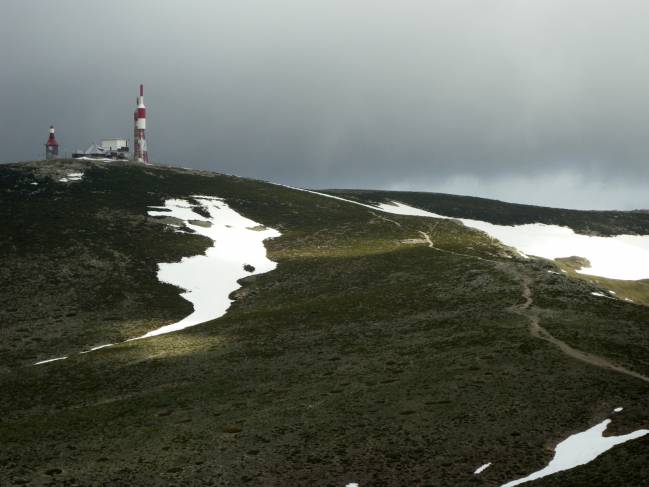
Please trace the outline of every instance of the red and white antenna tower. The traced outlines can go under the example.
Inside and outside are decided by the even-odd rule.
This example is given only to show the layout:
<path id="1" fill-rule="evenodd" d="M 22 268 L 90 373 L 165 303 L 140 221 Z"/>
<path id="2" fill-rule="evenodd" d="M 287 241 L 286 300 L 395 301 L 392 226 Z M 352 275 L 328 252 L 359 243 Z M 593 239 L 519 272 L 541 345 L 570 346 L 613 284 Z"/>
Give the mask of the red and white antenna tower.
<path id="1" fill-rule="evenodd" d="M 47 142 L 45 145 L 45 154 L 47 160 L 54 159 L 58 157 L 59 151 L 59 146 L 55 136 L 55 131 L 54 126 L 50 126 L 49 133 L 49 137 Z"/>
<path id="2" fill-rule="evenodd" d="M 148 153 L 146 139 L 146 107 L 144 104 L 144 88 L 142 84 L 140 86 L 140 95 L 137 99 L 137 107 L 134 116 L 134 159 L 139 162 L 149 163 Z"/>

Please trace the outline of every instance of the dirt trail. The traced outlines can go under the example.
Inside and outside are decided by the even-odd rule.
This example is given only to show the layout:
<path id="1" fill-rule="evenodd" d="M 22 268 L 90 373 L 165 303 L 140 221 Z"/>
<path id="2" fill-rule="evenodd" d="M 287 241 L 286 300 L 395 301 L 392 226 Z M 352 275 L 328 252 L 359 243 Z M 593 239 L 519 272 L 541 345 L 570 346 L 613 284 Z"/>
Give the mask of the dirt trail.
<path id="1" fill-rule="evenodd" d="M 531 286 L 532 281 L 528 276 L 522 275 L 518 270 L 513 271 L 520 280 L 522 288 L 523 303 L 514 305 L 509 309 L 514 313 L 527 318 L 530 323 L 530 332 L 533 337 L 543 340 L 555 346 L 565 354 L 570 357 L 594 366 L 630 376 L 643 381 L 649 383 L 649 377 L 625 368 L 610 361 L 606 358 L 576 349 L 559 339 L 555 337 L 540 324 L 540 318 L 533 307 L 533 300 Z M 512 272 L 511 266 L 509 266 L 508 272 Z"/>
<path id="2" fill-rule="evenodd" d="M 427 243 L 430 248 L 434 248 L 434 245 L 428 233 L 422 231 L 418 232 L 423 236 L 424 239 Z"/>
<path id="3" fill-rule="evenodd" d="M 594 366 L 626 375 L 649 383 L 649 377 L 616 364 L 603 357 L 576 349 L 554 336 L 542 326 L 538 313 L 533 306 L 533 299 L 531 287 L 532 281 L 530 277 L 523 274 L 510 263 L 499 262 L 470 255 L 436 248 L 428 232 L 419 231 L 429 247 L 436 250 L 495 263 L 497 267 L 516 278 L 521 282 L 523 303 L 514 305 L 509 308 L 510 311 L 529 320 L 530 326 L 530 334 L 534 337 L 545 341 L 555 346 L 562 352 L 572 358 Z"/>
<path id="4" fill-rule="evenodd" d="M 399 227 L 401 227 L 401 223 L 386 217 L 383 215 L 375 213 L 377 212 L 371 211 L 370 212 L 371 214 L 378 218 L 382 220 L 390 223 L 395 225 Z"/>
<path id="5" fill-rule="evenodd" d="M 429 247 L 437 251 L 455 255 L 479 260 L 493 263 L 498 264 L 498 261 L 489 259 L 475 255 L 467 254 L 449 250 L 440 248 L 435 246 L 428 232 L 420 231 L 418 232 L 424 239 Z M 434 230 L 434 228 L 430 230 Z"/>

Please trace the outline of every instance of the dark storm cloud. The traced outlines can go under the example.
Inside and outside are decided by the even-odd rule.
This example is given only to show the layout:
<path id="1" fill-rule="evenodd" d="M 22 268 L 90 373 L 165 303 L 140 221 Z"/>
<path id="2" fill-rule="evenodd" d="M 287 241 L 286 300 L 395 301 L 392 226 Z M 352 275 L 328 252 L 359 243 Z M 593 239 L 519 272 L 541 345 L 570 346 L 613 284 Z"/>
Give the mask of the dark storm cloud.
<path id="1" fill-rule="evenodd" d="M 144 82 L 149 110 L 149 144 L 152 160 L 314 187 L 371 187 L 450 191 L 560 206 L 595 207 L 649 207 L 647 150 L 649 146 L 649 3 L 644 1 L 552 0 L 401 0 L 261 0 L 203 1 L 7 0 L 0 15 L 0 161 L 40 159 L 48 125 L 54 122 L 64 151 L 84 148 L 102 137 L 130 136 L 136 84 Z"/>

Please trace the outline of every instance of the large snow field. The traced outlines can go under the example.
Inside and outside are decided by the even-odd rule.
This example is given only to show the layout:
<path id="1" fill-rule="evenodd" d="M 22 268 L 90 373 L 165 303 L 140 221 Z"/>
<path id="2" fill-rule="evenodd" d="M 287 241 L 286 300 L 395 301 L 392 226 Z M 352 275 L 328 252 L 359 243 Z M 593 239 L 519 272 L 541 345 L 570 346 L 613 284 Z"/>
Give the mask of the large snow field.
<path id="1" fill-rule="evenodd" d="M 544 477 L 588 463 L 615 446 L 649 434 L 649 430 L 641 429 L 625 435 L 617 436 L 602 436 L 611 421 L 607 419 L 585 431 L 572 435 L 556 446 L 554 457 L 546 467 L 523 478 L 504 484 L 500 487 L 511 487 Z M 620 412 L 622 408 L 616 408 L 616 412 Z"/>
<path id="2" fill-rule="evenodd" d="M 627 280 L 649 279 L 649 235 L 619 235 L 611 237 L 590 236 L 578 234 L 568 227 L 538 223 L 511 226 L 494 224 L 478 220 L 453 218 L 420 209 L 394 201 L 373 206 L 336 196 L 309 190 L 300 190 L 393 214 L 458 220 L 468 227 L 480 230 L 508 246 L 517 249 L 521 254 L 552 259 L 576 256 L 585 258 L 592 264 L 577 271 L 580 273 L 614 279 Z"/>
<path id="3" fill-rule="evenodd" d="M 196 233 L 207 237 L 213 241 L 213 246 L 208 249 L 205 254 L 183 258 L 180 262 L 159 264 L 158 279 L 162 282 L 172 284 L 185 290 L 180 296 L 192 303 L 194 310 L 190 315 L 175 323 L 161 327 L 133 340 L 155 336 L 176 331 L 215 319 L 225 314 L 232 302 L 228 295 L 240 287 L 238 280 L 249 275 L 263 273 L 273 270 L 277 264 L 267 258 L 263 240 L 280 236 L 280 232 L 273 229 L 262 227 L 257 223 L 240 215 L 219 198 L 195 195 L 194 199 L 209 212 L 209 217 L 200 216 L 188 201 L 177 199 L 167 200 L 164 206 L 150 210 L 148 215 L 176 218 L 183 221 L 185 225 Z M 255 270 L 247 271 L 243 266 L 252 266 Z"/>
<path id="4" fill-rule="evenodd" d="M 622 280 L 637 280 L 649 278 L 649 236 L 621 235 L 610 237 L 589 236 L 578 234 L 568 227 L 538 223 L 511 226 L 499 225 L 477 220 L 465 219 L 457 219 L 466 226 L 480 230 L 525 254 L 550 259 L 575 256 L 584 257 L 591 263 L 590 267 L 580 269 L 580 273 Z M 437 218 L 450 218 L 445 216 L 433 213 L 396 202 L 388 204 L 384 203 L 377 206 L 383 211 L 402 215 L 425 216 Z"/>
<path id="5" fill-rule="evenodd" d="M 170 199 L 161 207 L 153 207 L 147 212 L 151 216 L 168 217 L 178 219 L 189 229 L 212 240 L 213 244 L 203 255 L 185 257 L 179 262 L 158 264 L 157 278 L 162 282 L 172 284 L 185 290 L 181 296 L 193 305 L 193 312 L 178 322 L 167 325 L 126 341 L 127 342 L 174 332 L 224 316 L 232 302 L 228 295 L 241 287 L 237 280 L 250 275 L 264 273 L 275 269 L 276 263 L 267 258 L 264 240 L 280 236 L 280 232 L 263 226 L 242 216 L 228 206 L 222 199 L 209 196 L 194 196 L 193 198 L 209 213 L 209 217 L 205 217 L 195 212 L 196 206 L 185 200 L 179 199 Z M 97 346 L 79 353 L 84 354 L 116 345 L 111 343 Z M 38 362 L 32 365 L 41 365 L 69 358 L 62 357 Z M 179 231 L 182 225 L 169 223 Z"/>

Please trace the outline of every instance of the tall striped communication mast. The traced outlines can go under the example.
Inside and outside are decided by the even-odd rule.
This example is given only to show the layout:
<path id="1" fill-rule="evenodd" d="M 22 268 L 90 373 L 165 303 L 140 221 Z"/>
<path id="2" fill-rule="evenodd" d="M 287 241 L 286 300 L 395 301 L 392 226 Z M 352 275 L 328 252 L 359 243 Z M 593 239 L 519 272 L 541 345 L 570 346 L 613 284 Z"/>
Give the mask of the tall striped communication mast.
<path id="1" fill-rule="evenodd" d="M 146 140 L 146 107 L 144 104 L 144 89 L 143 84 L 140 84 L 140 94 L 136 101 L 137 105 L 134 115 L 134 160 L 148 164 L 149 162 L 148 152 Z"/>

